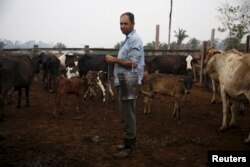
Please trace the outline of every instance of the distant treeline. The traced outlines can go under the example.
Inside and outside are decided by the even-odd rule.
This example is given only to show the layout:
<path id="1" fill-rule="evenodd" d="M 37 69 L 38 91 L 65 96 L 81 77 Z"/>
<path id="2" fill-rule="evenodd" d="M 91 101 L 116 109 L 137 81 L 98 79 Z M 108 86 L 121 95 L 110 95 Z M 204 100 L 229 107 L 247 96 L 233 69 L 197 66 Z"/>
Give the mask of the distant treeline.
<path id="1" fill-rule="evenodd" d="M 15 48 L 33 48 L 34 45 L 37 45 L 42 48 L 50 48 L 54 47 L 55 44 L 53 43 L 48 43 L 41 41 L 30 40 L 25 42 L 17 41 L 18 40 L 14 41 L 4 39 L 0 39 L 0 48 L 10 49 Z"/>

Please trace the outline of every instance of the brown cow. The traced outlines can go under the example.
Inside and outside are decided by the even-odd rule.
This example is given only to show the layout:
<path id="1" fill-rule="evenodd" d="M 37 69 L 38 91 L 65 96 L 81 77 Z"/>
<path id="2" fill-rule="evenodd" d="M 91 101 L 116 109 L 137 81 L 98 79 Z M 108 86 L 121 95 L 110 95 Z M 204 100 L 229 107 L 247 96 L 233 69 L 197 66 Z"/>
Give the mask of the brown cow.
<path id="1" fill-rule="evenodd" d="M 56 83 L 56 94 L 54 114 L 55 117 L 57 113 L 62 114 L 62 110 L 60 106 L 61 104 L 61 99 L 64 94 L 74 94 L 77 96 L 77 100 L 76 111 L 79 112 L 79 107 L 81 103 L 82 100 L 83 102 L 83 97 L 86 92 L 88 88 L 88 83 L 86 78 L 76 78 L 70 79 L 63 77 L 58 77 Z"/>
<path id="2" fill-rule="evenodd" d="M 172 114 L 174 118 L 176 118 L 180 123 L 180 115 L 181 105 L 182 105 L 185 98 L 186 94 L 190 93 L 190 90 L 192 86 L 193 82 L 193 80 L 191 76 L 179 76 L 163 74 L 158 73 L 154 73 L 154 74 L 149 75 L 147 79 L 145 84 L 147 89 L 146 91 L 142 90 L 140 90 L 141 93 L 145 95 L 144 98 L 144 114 L 150 114 L 151 112 L 151 104 L 153 99 L 158 95 L 168 96 L 172 96 L 174 99 L 174 110 Z"/>
<path id="3" fill-rule="evenodd" d="M 250 59 L 249 55 L 239 55 L 233 52 L 228 52 L 227 54 L 217 55 L 212 58 L 208 61 L 208 72 L 213 72 L 218 74 L 218 78 L 220 85 L 220 89 L 223 107 L 223 115 L 222 124 L 220 130 L 226 129 L 227 125 L 227 120 L 229 100 L 232 104 L 231 108 L 231 112 L 232 116 L 231 117 L 230 126 L 235 126 L 235 112 L 238 108 L 240 102 L 247 102 L 249 105 L 250 99 Z M 250 133 L 249 136 L 244 142 L 250 142 Z"/>

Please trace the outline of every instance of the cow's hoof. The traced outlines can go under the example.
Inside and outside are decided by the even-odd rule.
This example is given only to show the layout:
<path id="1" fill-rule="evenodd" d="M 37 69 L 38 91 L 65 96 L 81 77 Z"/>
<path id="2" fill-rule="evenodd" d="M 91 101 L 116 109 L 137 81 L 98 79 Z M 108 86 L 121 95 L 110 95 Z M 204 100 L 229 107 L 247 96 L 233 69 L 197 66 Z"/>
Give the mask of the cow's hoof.
<path id="1" fill-rule="evenodd" d="M 237 125 L 233 124 L 228 127 L 231 129 L 235 129 L 237 127 L 235 126 Z"/>
<path id="2" fill-rule="evenodd" d="M 49 93 L 54 93 L 55 92 L 52 88 L 51 90 L 50 88 Z"/>
<path id="3" fill-rule="evenodd" d="M 244 141 L 246 144 L 250 144 L 250 138 L 246 138 L 248 139 L 244 139 L 246 140 Z"/>
<path id="4" fill-rule="evenodd" d="M 215 104 L 216 102 L 215 101 L 211 101 L 210 104 Z"/>
<path id="5" fill-rule="evenodd" d="M 227 129 L 225 127 L 221 127 L 217 130 L 220 132 L 223 132 Z"/>

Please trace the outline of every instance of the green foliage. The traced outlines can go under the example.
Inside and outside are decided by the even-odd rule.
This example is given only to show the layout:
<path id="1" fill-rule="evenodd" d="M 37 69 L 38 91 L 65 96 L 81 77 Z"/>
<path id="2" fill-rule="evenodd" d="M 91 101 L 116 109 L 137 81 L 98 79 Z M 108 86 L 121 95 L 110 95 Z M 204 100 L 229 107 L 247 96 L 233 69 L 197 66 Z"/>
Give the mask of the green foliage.
<path id="1" fill-rule="evenodd" d="M 155 49 L 155 45 L 156 45 L 155 41 L 151 41 L 153 42 L 148 42 L 145 46 L 144 44 L 144 49 L 148 49 L 151 50 Z M 160 41 L 159 49 L 168 49 L 168 48 L 166 43 L 161 43 Z"/>
<path id="2" fill-rule="evenodd" d="M 179 49 L 179 44 L 178 46 L 177 42 L 171 42 L 170 47 L 171 50 L 175 50 Z"/>
<path id="3" fill-rule="evenodd" d="M 177 44 L 180 49 L 180 47 L 184 39 L 188 37 L 187 33 L 186 35 L 186 30 L 179 28 L 178 27 L 178 31 L 174 31 L 175 35 L 174 35 L 177 39 Z"/>
<path id="4" fill-rule="evenodd" d="M 218 27 L 218 31 L 223 32 L 229 31 L 228 32 L 228 37 L 225 41 L 226 46 L 227 44 L 227 49 L 231 47 L 236 48 L 240 46 L 240 43 L 243 37 L 250 32 L 250 7 L 247 3 L 246 1 L 241 4 L 241 6 L 233 6 L 227 3 L 223 4 L 222 6 L 217 9 L 220 15 L 218 17 L 222 24 L 222 26 Z"/>

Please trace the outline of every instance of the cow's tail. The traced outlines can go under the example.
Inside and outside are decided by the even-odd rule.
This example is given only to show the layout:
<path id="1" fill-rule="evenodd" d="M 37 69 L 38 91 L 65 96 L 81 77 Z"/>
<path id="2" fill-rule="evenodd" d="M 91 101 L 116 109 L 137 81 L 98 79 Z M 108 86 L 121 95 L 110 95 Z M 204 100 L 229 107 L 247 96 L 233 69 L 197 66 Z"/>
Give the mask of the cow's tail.
<path id="1" fill-rule="evenodd" d="M 155 93 L 142 90 L 141 88 L 139 91 L 139 93 L 143 93 L 142 94 L 151 98 L 153 98 L 155 94 Z"/>

